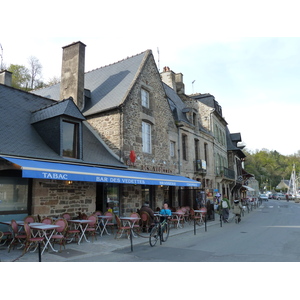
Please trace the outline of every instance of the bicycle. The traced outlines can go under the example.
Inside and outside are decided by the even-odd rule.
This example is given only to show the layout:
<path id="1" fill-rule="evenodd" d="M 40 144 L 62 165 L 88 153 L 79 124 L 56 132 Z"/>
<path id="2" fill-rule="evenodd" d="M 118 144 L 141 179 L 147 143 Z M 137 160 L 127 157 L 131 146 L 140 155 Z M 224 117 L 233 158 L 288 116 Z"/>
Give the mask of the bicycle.
<path id="1" fill-rule="evenodd" d="M 161 222 L 157 222 L 153 228 L 151 230 L 149 240 L 150 246 L 153 247 L 156 245 L 158 239 L 159 237 L 161 242 L 166 242 L 168 238 L 169 234 L 169 226 L 168 222 L 167 217 L 164 216 L 164 220 Z"/>
<path id="2" fill-rule="evenodd" d="M 238 224 L 239 223 L 241 219 L 239 214 L 235 214 L 235 223 Z"/>

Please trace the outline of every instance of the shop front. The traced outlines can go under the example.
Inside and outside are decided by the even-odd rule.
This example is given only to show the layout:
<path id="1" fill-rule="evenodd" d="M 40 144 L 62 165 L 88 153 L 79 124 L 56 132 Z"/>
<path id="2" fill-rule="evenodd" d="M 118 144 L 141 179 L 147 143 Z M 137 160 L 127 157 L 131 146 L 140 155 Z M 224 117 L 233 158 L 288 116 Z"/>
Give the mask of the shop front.
<path id="1" fill-rule="evenodd" d="M 167 190 L 169 198 L 169 192 L 180 187 L 199 187 L 201 183 L 185 177 L 165 174 L 143 172 L 120 169 L 104 168 L 96 166 L 44 161 L 12 157 L 1 156 L 6 166 L 1 168 L 0 175 L 0 211 L 1 219 L 10 220 L 17 215 L 19 219 L 29 214 L 44 216 L 58 216 L 67 211 L 75 216 L 79 212 L 91 213 L 97 210 L 105 211 L 110 210 L 117 214 L 125 214 L 138 209 L 144 201 L 148 201 L 153 208 L 162 204 L 165 199 Z"/>

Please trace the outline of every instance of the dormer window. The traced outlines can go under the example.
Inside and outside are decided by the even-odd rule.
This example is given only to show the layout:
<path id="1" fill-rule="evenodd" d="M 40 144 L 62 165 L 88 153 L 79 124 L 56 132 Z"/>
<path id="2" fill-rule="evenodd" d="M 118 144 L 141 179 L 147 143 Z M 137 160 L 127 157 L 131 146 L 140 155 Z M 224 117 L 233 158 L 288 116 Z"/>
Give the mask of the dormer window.
<path id="1" fill-rule="evenodd" d="M 145 108 L 149 108 L 150 107 L 149 100 L 149 92 L 147 90 L 143 89 L 141 89 L 141 98 L 142 106 L 147 107 Z"/>
<path id="2" fill-rule="evenodd" d="M 82 159 L 82 123 L 85 119 L 85 118 L 74 103 L 72 99 L 66 99 L 36 111 L 32 112 L 31 123 L 47 145 L 60 156 L 75 159 Z"/>
<path id="3" fill-rule="evenodd" d="M 79 136 L 79 128 L 78 123 L 75 123 L 67 121 L 63 121 L 62 124 L 63 124 L 62 133 L 62 152 L 63 156 L 73 158 L 78 158 L 78 152 L 79 146 L 78 148 Z"/>

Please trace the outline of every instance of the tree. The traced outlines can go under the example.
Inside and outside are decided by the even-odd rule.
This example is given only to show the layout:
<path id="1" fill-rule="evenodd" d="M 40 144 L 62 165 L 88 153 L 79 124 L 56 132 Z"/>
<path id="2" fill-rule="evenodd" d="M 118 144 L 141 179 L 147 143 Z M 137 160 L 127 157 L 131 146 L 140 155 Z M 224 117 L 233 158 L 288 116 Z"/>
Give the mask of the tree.
<path id="1" fill-rule="evenodd" d="M 266 149 L 258 150 L 251 152 L 244 149 L 244 152 L 246 156 L 245 165 L 245 170 L 249 173 L 254 175 L 256 179 L 260 182 L 260 186 L 262 187 L 267 185 L 272 186 L 273 191 L 283 178 L 284 179 L 289 180 L 291 175 L 293 163 L 296 165 L 296 169 L 300 170 L 300 154 L 299 150 L 298 153 L 293 155 L 285 156 L 276 151 L 270 151 Z"/>
<path id="2" fill-rule="evenodd" d="M 33 56 L 30 56 L 28 60 L 29 64 L 30 80 L 30 89 L 33 89 L 39 86 L 41 81 L 39 81 L 42 71 L 42 66 L 37 58 Z"/>
<path id="3" fill-rule="evenodd" d="M 8 71 L 12 72 L 12 86 L 19 89 L 28 90 L 30 82 L 30 75 L 29 71 L 25 66 L 21 65 L 19 65 L 11 64 L 8 69 Z"/>

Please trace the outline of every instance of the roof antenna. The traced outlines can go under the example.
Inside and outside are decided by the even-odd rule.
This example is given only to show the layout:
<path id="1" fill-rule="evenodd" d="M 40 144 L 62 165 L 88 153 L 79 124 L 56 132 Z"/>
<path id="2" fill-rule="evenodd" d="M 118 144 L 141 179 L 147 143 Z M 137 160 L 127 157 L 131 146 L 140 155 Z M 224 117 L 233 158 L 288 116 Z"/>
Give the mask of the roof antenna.
<path id="1" fill-rule="evenodd" d="M 159 49 L 157 46 L 158 60 L 158 69 L 160 72 L 160 56 Z"/>
<path id="2" fill-rule="evenodd" d="M 3 70 L 3 49 L 1 44 L 0 42 L 0 47 L 1 51 L 0 55 L 1 59 L 0 66 L 0 70 Z"/>
<path id="3" fill-rule="evenodd" d="M 194 94 L 194 84 L 195 80 L 193 80 L 192 83 L 192 94 Z"/>

